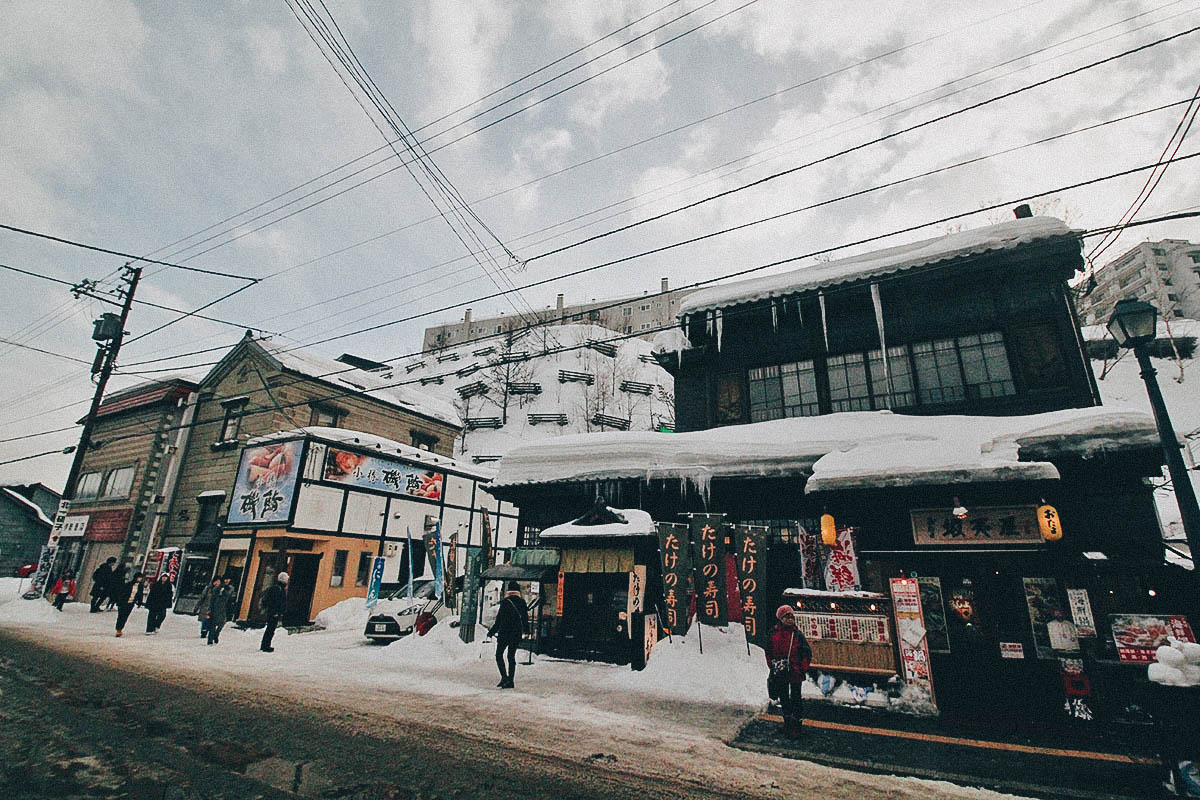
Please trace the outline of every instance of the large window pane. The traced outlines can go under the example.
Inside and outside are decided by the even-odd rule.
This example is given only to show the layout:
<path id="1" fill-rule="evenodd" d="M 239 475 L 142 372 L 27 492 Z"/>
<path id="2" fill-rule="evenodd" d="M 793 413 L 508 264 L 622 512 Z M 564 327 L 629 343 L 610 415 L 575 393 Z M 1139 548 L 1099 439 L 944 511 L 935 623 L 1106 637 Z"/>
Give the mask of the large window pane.
<path id="1" fill-rule="evenodd" d="M 99 472 L 90 472 L 80 476 L 75 494 L 75 499 L 92 498 L 97 496 L 99 490 L 101 475 Z"/>
<path id="2" fill-rule="evenodd" d="M 776 366 L 769 366 L 749 370 L 749 379 L 751 422 L 757 422 L 780 418 L 784 416 L 782 387 L 780 381 L 780 368 Z"/>
<path id="3" fill-rule="evenodd" d="M 954 339 L 913 344 L 913 354 L 920 391 L 921 403 L 934 404 L 960 401 L 965 398 Z"/>
<path id="4" fill-rule="evenodd" d="M 973 397 L 984 398 L 1006 396 L 1016 393 L 1002 337 L 998 332 L 977 335 L 958 337 L 958 343 L 969 394 Z"/>
<path id="5" fill-rule="evenodd" d="M 820 413 L 817 392 L 815 368 L 812 359 L 782 365 L 781 370 L 784 410 L 785 415 L 789 417 L 818 415 Z"/>
<path id="6" fill-rule="evenodd" d="M 113 469 L 106 475 L 103 487 L 100 493 L 101 498 L 124 498 L 129 496 L 135 469 L 131 466 Z"/>
<path id="7" fill-rule="evenodd" d="M 833 412 L 847 411 L 870 410 L 870 404 L 865 363 L 862 354 L 849 354 L 838 356 L 832 356 L 827 359 L 827 367 L 830 389 L 831 408 Z"/>
<path id="8" fill-rule="evenodd" d="M 877 409 L 910 407 L 916 405 L 916 393 L 914 387 L 912 370 L 906 345 L 888 347 L 888 370 L 890 374 L 892 391 L 890 401 L 887 392 L 887 377 L 885 373 L 881 349 L 872 351 L 867 355 L 871 382 L 873 408 Z"/>

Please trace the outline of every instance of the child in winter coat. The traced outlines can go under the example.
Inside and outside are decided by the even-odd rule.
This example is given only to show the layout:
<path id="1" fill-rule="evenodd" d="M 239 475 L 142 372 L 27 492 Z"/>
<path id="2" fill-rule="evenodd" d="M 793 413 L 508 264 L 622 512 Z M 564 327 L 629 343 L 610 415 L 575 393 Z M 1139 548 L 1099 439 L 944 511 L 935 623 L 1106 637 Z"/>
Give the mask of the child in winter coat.
<path id="1" fill-rule="evenodd" d="M 51 592 L 55 595 L 54 606 L 58 611 L 62 611 L 64 603 L 68 597 L 74 598 L 76 590 L 76 582 L 71 570 L 65 570 L 59 578 Z"/>
<path id="2" fill-rule="evenodd" d="M 804 635 L 796 626 L 794 609 L 788 605 L 782 605 L 776 611 L 778 622 L 771 631 L 765 652 L 769 669 L 768 690 L 772 698 L 778 698 L 782 706 L 785 730 L 787 736 L 796 737 L 800 735 L 802 723 L 802 686 L 811 661 L 812 650 Z"/>

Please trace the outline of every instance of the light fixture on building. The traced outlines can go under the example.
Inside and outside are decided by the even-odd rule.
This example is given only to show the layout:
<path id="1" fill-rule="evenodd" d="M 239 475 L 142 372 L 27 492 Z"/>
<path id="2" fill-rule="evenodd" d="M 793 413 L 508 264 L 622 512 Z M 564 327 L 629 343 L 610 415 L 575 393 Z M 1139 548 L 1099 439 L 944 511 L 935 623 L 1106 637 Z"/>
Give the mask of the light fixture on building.
<path id="1" fill-rule="evenodd" d="M 968 516 L 968 510 L 960 501 L 959 497 L 955 496 L 953 499 L 953 506 L 950 513 L 957 519 L 962 520 Z"/>
<path id="2" fill-rule="evenodd" d="M 1155 597 L 1157 596 L 1157 592 L 1154 588 L 1150 588 L 1147 593 L 1149 597 Z"/>
<path id="3" fill-rule="evenodd" d="M 820 521 L 820 526 L 822 542 L 826 547 L 834 547 L 837 542 L 837 532 L 835 518 L 830 514 L 826 513 L 821 516 Z"/>
<path id="4" fill-rule="evenodd" d="M 1037 509 L 1038 522 L 1041 535 L 1044 541 L 1051 542 L 1056 542 L 1062 539 L 1062 530 L 1057 510 L 1052 506 L 1045 503 L 1044 499 Z"/>

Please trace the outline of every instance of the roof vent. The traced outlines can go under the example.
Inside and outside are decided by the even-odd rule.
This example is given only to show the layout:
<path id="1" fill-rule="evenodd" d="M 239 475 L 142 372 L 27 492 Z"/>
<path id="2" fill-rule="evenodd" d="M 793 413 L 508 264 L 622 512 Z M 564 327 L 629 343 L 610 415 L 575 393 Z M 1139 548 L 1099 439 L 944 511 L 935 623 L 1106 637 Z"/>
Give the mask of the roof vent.
<path id="1" fill-rule="evenodd" d="M 1020 219 L 1029 218 L 1033 216 L 1031 208 L 1029 204 L 1022 204 L 1015 207 L 1013 211 L 1015 218 Z"/>

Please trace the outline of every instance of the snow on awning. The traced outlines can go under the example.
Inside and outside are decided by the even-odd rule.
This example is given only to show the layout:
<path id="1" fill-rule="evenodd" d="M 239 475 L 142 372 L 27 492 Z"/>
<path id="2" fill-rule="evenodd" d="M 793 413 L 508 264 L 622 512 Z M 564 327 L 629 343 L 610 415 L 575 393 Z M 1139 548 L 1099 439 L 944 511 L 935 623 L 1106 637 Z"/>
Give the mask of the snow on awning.
<path id="1" fill-rule="evenodd" d="M 1158 446 L 1153 418 L 1143 413 L 1093 407 L 1022 416 L 994 417 L 897 415 L 889 412 L 853 412 L 779 420 L 678 434 L 643 432 L 580 434 L 533 442 L 514 449 L 500 461 L 494 488 L 551 483 L 621 479 L 680 480 L 706 492 L 711 479 L 765 476 L 798 476 L 810 478 L 805 491 L 829 490 L 859 486 L 893 486 L 965 482 L 1056 479 L 1059 474 L 1050 459 L 1062 456 L 1090 457 Z M 1029 460 L 1028 448 L 1036 453 L 1037 461 Z"/>
<path id="2" fill-rule="evenodd" d="M 656 535 L 656 527 L 649 513 L 636 509 L 610 509 L 622 520 L 604 524 L 592 525 L 580 524 L 578 520 L 548 528 L 539 533 L 539 540 L 562 538 L 594 537 L 615 538 Z"/>
<path id="3" fill-rule="evenodd" d="M 1030 217 L 875 251 L 861 255 L 699 290 L 680 300 L 679 317 L 706 311 L 814 290 L 835 285 L 882 276 L 988 251 L 1011 249 L 1043 239 L 1076 236 L 1075 232 L 1060 220 L 1049 217 Z"/>
<path id="4" fill-rule="evenodd" d="M 397 456 L 415 462 L 422 463 L 435 470 L 450 470 L 486 482 L 495 477 L 493 471 L 464 463 L 458 460 L 369 433 L 348 429 L 317 426 L 308 426 L 289 430 L 284 430 L 252 438 L 246 442 L 246 446 L 255 446 L 273 442 L 307 437 L 334 444 L 341 444 L 364 449 L 377 451 L 381 454 Z"/>

